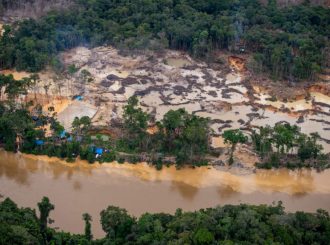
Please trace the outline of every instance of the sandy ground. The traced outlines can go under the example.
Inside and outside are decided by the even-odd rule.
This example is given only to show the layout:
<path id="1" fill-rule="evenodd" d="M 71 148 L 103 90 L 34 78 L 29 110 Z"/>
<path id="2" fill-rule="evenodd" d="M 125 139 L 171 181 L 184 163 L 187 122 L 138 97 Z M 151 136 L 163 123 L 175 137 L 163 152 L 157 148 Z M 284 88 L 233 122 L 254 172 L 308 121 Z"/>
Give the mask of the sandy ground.
<path id="1" fill-rule="evenodd" d="M 93 118 L 97 111 L 97 108 L 87 103 L 79 101 L 73 101 L 75 102 L 71 103 L 64 109 L 58 114 L 58 118 L 59 122 L 63 125 L 65 129 L 69 132 L 71 131 L 71 127 L 72 123 L 76 117 L 80 118 L 84 116 L 89 116 L 87 117 Z"/>
<path id="2" fill-rule="evenodd" d="M 25 72 L 20 72 L 13 70 L 1 70 L 0 73 L 1 74 L 7 75 L 12 74 L 15 80 L 21 80 L 23 78 L 28 77 L 32 74 L 31 73 Z"/>
<path id="3" fill-rule="evenodd" d="M 57 113 L 57 115 L 61 113 L 63 111 L 70 105 L 74 102 L 73 101 L 67 98 L 54 98 L 56 99 L 49 101 L 51 102 L 43 106 L 43 110 L 46 111 L 48 111 L 50 107 L 53 107 L 54 110 L 50 113 Z"/>
<path id="4" fill-rule="evenodd" d="M 212 139 L 211 146 L 215 148 L 224 148 L 228 146 L 224 143 L 224 141 L 223 137 L 219 136 L 215 137 L 212 137 Z"/>

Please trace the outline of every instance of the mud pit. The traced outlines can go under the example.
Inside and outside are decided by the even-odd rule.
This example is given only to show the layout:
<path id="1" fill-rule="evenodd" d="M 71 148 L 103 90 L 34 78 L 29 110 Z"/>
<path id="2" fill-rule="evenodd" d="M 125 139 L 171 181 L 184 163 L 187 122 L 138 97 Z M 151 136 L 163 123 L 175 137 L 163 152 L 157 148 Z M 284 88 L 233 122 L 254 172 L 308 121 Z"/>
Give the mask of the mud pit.
<path id="1" fill-rule="evenodd" d="M 231 128 L 240 128 L 248 133 L 250 129 L 256 126 L 274 125 L 279 122 L 286 122 L 299 125 L 304 133 L 319 132 L 323 139 L 322 143 L 326 152 L 330 152 L 330 97 L 318 90 L 311 91 L 309 98 L 301 98 L 286 102 L 277 101 L 265 92 L 249 82 L 244 73 L 213 68 L 205 63 L 195 61 L 190 57 L 179 52 L 167 51 L 162 54 L 157 54 L 150 52 L 143 55 L 129 56 L 121 56 L 117 50 L 110 47 L 102 47 L 91 49 L 79 47 L 62 54 L 61 58 L 66 67 L 73 64 L 79 69 L 74 75 L 65 75 L 58 79 L 57 75 L 50 71 L 39 73 L 42 81 L 36 89 L 40 92 L 45 91 L 45 85 L 48 85 L 48 94 L 66 96 L 70 98 L 75 95 L 83 95 L 85 104 L 70 106 L 59 114 L 60 121 L 68 128 L 75 116 L 83 116 L 82 111 L 86 111 L 84 115 L 94 116 L 93 121 L 94 125 L 100 126 L 109 125 L 113 119 L 121 119 L 122 109 L 130 96 L 135 95 L 139 97 L 143 109 L 151 114 L 155 120 L 160 120 L 165 113 L 171 109 L 184 108 L 191 113 L 210 118 L 215 137 L 221 135 L 224 130 Z M 92 81 L 88 82 L 82 76 L 82 70 L 89 71 Z"/>

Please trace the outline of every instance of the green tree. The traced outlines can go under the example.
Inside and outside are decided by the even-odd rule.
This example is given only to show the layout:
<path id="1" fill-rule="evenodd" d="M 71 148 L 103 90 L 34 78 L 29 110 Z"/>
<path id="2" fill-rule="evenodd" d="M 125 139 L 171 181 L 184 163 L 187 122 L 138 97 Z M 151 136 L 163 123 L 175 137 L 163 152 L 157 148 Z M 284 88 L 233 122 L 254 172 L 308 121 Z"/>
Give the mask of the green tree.
<path id="1" fill-rule="evenodd" d="M 158 134 L 158 139 L 162 142 L 163 150 L 167 153 L 176 155 L 176 162 L 178 165 L 183 163 L 198 164 L 203 163 L 203 158 L 209 150 L 209 140 L 211 132 L 209 125 L 209 119 L 190 114 L 183 108 L 176 110 L 171 110 L 166 113 L 163 118 L 158 124 L 159 131 Z"/>
<path id="2" fill-rule="evenodd" d="M 214 235 L 206 229 L 204 228 L 199 228 L 195 234 L 194 233 L 193 240 L 193 244 L 203 245 L 204 244 L 211 244 L 214 240 Z"/>
<path id="3" fill-rule="evenodd" d="M 79 69 L 74 65 L 76 64 L 70 64 L 67 68 L 68 73 L 72 76 L 76 73 L 77 73 Z"/>
<path id="4" fill-rule="evenodd" d="M 4 87 L 5 88 L 5 92 L 4 92 L 8 97 L 9 100 L 15 100 L 19 95 L 23 95 L 27 93 L 27 90 L 31 84 L 31 79 L 29 78 L 24 78 L 20 80 L 18 80 L 14 79 L 13 75 L 4 75 L 0 74 L 0 88 Z"/>
<path id="5" fill-rule="evenodd" d="M 324 147 L 316 142 L 320 139 L 320 135 L 317 133 L 313 133 L 309 136 L 305 135 L 306 134 L 301 134 L 299 139 L 298 140 L 298 145 L 299 143 L 298 150 L 298 155 L 302 162 L 304 162 L 308 159 L 314 158 L 315 159 L 316 159 L 322 150 L 323 148 Z"/>
<path id="6" fill-rule="evenodd" d="M 296 125 L 284 124 L 277 124 L 274 128 L 274 132 L 273 137 L 275 145 L 277 149 L 281 154 L 286 153 L 293 149 L 295 143 L 300 134 L 299 129 Z"/>
<path id="7" fill-rule="evenodd" d="M 231 148 L 229 162 L 230 165 L 233 164 L 234 160 L 233 158 L 234 152 L 238 143 L 246 143 L 247 141 L 247 137 L 238 129 L 234 130 L 226 130 L 223 134 L 224 142 L 227 144 L 231 144 Z"/>
<path id="8" fill-rule="evenodd" d="M 72 122 L 72 126 L 73 130 L 76 135 L 81 135 L 89 130 L 89 129 L 91 125 L 91 119 L 87 116 L 80 117 L 82 118 L 75 117 L 74 121 Z"/>
<path id="9" fill-rule="evenodd" d="M 124 128 L 126 133 L 125 137 L 131 149 L 135 149 L 137 147 L 141 149 L 144 143 L 145 143 L 145 139 L 147 135 L 146 130 L 148 126 L 149 115 L 142 110 L 142 109 L 138 107 L 139 102 L 137 96 L 133 96 L 128 99 L 128 103 L 127 104 L 124 108 L 123 116 L 124 124 Z"/>
<path id="10" fill-rule="evenodd" d="M 252 133 L 252 136 L 251 136 L 254 147 L 255 150 L 260 154 L 261 158 L 263 158 L 269 154 L 271 151 L 272 153 L 273 134 L 273 129 L 268 125 L 265 127 L 260 127 L 259 129 L 259 133 L 254 130 Z"/>
<path id="11" fill-rule="evenodd" d="M 51 211 L 54 210 L 55 206 L 52 204 L 50 202 L 48 197 L 43 197 L 42 201 L 38 203 L 38 206 L 40 214 L 40 219 L 39 217 L 40 225 L 40 230 L 43 236 L 44 245 L 45 244 L 47 244 L 47 234 L 46 236 L 47 228 L 48 218 Z"/>
<path id="12" fill-rule="evenodd" d="M 94 238 L 93 237 L 91 230 L 91 224 L 92 218 L 88 213 L 84 213 L 82 216 L 84 221 L 85 221 L 85 238 L 89 241 L 90 241 Z"/>
<path id="13" fill-rule="evenodd" d="M 0 106 L 2 109 L 0 116 L 0 141 L 5 144 L 5 149 L 11 151 L 16 151 L 16 139 L 19 138 L 25 142 L 23 143 L 28 143 L 25 141 L 33 141 L 38 134 L 41 138 L 44 135 L 40 135 L 38 130 L 35 130 L 35 126 L 30 114 L 26 109 L 19 109 L 14 105 L 8 106 Z M 20 146 L 22 142 L 19 142 Z"/>
<path id="14" fill-rule="evenodd" d="M 54 138 L 59 136 L 64 130 L 64 128 L 60 123 L 60 122 L 55 119 L 53 119 L 52 121 L 51 119 L 50 128 L 53 132 L 53 136 Z"/>
<path id="15" fill-rule="evenodd" d="M 178 142 L 178 137 L 179 139 L 182 134 L 185 126 L 185 122 L 188 115 L 184 108 L 180 108 L 182 109 L 168 111 L 164 116 L 161 122 L 161 127 L 164 129 L 159 132 L 161 133 L 165 133 L 164 145 L 165 149 L 169 152 L 173 152 L 174 150 L 180 142 Z"/>
<path id="16" fill-rule="evenodd" d="M 281 201 L 276 205 L 269 206 L 265 205 L 258 206 L 242 204 L 238 205 L 227 205 L 220 207 L 204 209 L 192 212 L 184 212 L 178 209 L 175 215 L 162 213 L 156 214 L 144 213 L 137 221 L 128 215 L 126 210 L 110 206 L 101 212 L 101 223 L 106 232 L 106 237 L 96 240 L 90 240 L 85 235 L 73 234 L 48 228 L 47 244 L 80 244 L 84 245 L 93 244 L 198 244 L 213 244 L 217 243 L 226 245 L 239 244 L 312 244 L 329 245 L 329 235 L 328 228 L 330 224 L 330 214 L 324 210 L 318 210 L 314 213 L 299 212 L 291 213 L 285 213 Z M 18 208 L 14 202 L 7 198 L 0 203 L 0 244 L 43 244 L 43 238 L 35 211 L 29 208 Z M 90 216 L 85 216 L 86 220 L 90 220 Z"/>
<path id="17" fill-rule="evenodd" d="M 126 210 L 117 207 L 111 206 L 108 207 L 108 208 L 102 211 L 101 212 L 101 222 L 103 230 L 106 232 L 108 238 L 113 239 L 115 239 L 119 241 L 123 241 L 123 240 L 127 235 L 131 233 L 131 231 L 132 227 L 135 222 L 135 219 L 128 215 Z"/>

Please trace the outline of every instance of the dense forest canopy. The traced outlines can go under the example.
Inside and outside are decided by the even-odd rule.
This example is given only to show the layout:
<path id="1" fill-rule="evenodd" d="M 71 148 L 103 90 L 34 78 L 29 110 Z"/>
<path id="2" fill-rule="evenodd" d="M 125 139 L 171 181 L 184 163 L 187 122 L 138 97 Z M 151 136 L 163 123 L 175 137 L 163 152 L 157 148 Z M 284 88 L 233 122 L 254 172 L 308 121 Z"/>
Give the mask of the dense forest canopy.
<path id="1" fill-rule="evenodd" d="M 178 209 L 174 215 L 162 213 L 156 214 L 145 213 L 138 219 L 129 215 L 126 210 L 113 206 L 109 206 L 100 213 L 102 227 L 106 234 L 102 239 L 94 240 L 91 231 L 91 221 L 93 217 L 86 213 L 81 216 L 85 223 L 85 234 L 74 235 L 69 233 L 57 231 L 47 226 L 50 213 L 56 208 L 46 196 L 38 204 L 39 218 L 35 211 L 29 208 L 19 208 L 9 198 L 0 203 L 0 244 L 105 244 L 194 244 L 198 245 L 209 244 L 222 244 L 226 245 L 243 244 L 328 244 L 330 237 L 330 217 L 326 211 L 319 210 L 315 213 L 298 212 L 294 213 L 285 213 L 281 203 L 275 206 L 229 205 L 192 212 L 184 212 Z"/>
<path id="2" fill-rule="evenodd" d="M 229 1 L 203 0 L 78 0 L 74 6 L 65 10 L 50 12 L 45 16 L 37 20 L 27 19 L 10 27 L 6 25 L 5 32 L 0 41 L 0 68 L 11 68 L 15 67 L 19 70 L 38 71 L 44 68 L 48 64 L 57 64 L 56 55 L 61 51 L 80 45 L 96 46 L 103 45 L 113 45 L 121 49 L 129 49 L 140 50 L 145 48 L 158 50 L 166 48 L 185 50 L 197 57 L 207 58 L 212 56 L 216 50 L 228 50 L 232 52 L 243 52 L 252 54 L 254 58 L 249 67 L 256 71 L 270 73 L 274 79 L 289 79 L 293 81 L 301 79 L 311 79 L 326 66 L 327 59 L 326 54 L 329 49 L 330 12 L 329 8 L 311 5 L 307 2 L 301 5 L 282 8 L 278 8 L 275 0 L 269 0 L 267 5 L 254 0 Z"/>

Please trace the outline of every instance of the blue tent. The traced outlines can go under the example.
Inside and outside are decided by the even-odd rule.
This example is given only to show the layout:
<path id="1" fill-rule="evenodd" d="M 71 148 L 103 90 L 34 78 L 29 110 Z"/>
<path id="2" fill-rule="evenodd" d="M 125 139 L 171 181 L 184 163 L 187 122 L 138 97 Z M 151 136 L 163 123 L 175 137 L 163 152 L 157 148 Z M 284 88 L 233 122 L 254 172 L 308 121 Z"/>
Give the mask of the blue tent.
<path id="1" fill-rule="evenodd" d="M 101 148 L 95 148 L 95 153 L 99 155 L 102 155 L 103 153 L 103 149 Z"/>
<path id="2" fill-rule="evenodd" d="M 38 145 L 39 146 L 44 145 L 44 141 L 42 140 L 37 140 L 35 141 L 36 145 Z"/>

